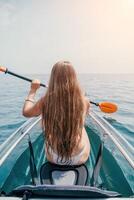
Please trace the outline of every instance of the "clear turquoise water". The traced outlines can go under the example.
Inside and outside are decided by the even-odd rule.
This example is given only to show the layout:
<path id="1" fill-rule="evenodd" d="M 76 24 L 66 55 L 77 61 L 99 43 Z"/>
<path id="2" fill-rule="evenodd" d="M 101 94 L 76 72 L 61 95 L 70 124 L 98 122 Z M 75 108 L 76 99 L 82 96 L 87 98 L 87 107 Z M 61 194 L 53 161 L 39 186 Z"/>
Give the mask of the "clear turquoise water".
<path id="1" fill-rule="evenodd" d="M 79 75 L 79 79 L 81 84 L 85 91 L 87 96 L 93 101 L 99 102 L 106 101 L 110 101 L 116 103 L 118 106 L 118 112 L 111 114 L 106 115 L 106 114 L 100 112 L 100 110 L 94 106 L 91 107 L 91 109 L 96 111 L 101 114 L 104 118 L 122 134 L 133 147 L 134 145 L 134 141 L 133 137 L 134 131 L 134 92 L 133 94 L 134 88 L 134 75 L 103 75 L 87 74 L 85 75 Z M 0 144 L 18 127 L 27 119 L 22 116 L 22 108 L 24 100 L 28 92 L 29 87 L 29 83 L 26 82 L 13 77 L 12 76 L 0 74 L 0 135 Z M 109 173 L 114 174 L 114 170 L 119 170 L 115 168 L 116 166 L 115 161 L 110 158 L 109 152 L 105 149 L 104 156 L 104 160 L 106 161 L 108 160 L 113 163 L 113 167 Z M 49 76 L 47 75 L 32 75 L 28 77 L 37 78 L 41 78 L 42 82 L 47 83 Z M 87 128 L 91 140 L 91 145 L 96 142 L 96 137 L 93 131 Z M 116 189 L 116 185 L 118 184 L 119 192 L 123 186 L 119 189 L 118 179 L 112 179 L 116 182 L 111 182 L 110 189 Z M 45 90 L 43 87 L 39 92 L 37 99 L 44 94 Z M 110 164 L 102 167 L 107 171 L 107 166 L 110 170 Z M 121 165 L 125 165 L 125 161 L 120 158 Z M 16 162 L 14 161 L 15 154 L 12 155 L 12 162 Z M 102 171 L 101 173 L 104 178 L 107 175 Z M 132 179 L 133 177 L 130 172 L 130 179 L 132 184 Z M 124 194 L 127 194 L 127 192 L 124 187 Z M 27 157 L 22 155 L 24 161 Z M 97 153 L 96 149 L 91 149 Z M 23 181 L 21 176 L 19 180 Z M 20 160 L 20 166 L 21 164 L 21 158 Z M 127 168 L 127 165 L 124 167 Z"/>

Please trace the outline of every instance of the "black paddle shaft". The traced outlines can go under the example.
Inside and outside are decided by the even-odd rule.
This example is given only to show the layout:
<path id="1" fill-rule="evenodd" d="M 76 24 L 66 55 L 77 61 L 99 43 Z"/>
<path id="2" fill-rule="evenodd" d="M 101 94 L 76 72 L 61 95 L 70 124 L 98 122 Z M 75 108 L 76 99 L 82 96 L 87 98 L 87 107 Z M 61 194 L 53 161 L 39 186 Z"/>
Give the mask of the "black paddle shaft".
<path id="1" fill-rule="evenodd" d="M 7 73 L 11 75 L 15 76 L 21 79 L 28 81 L 28 82 L 32 82 L 32 79 L 30 79 L 21 75 L 19 75 L 10 71 L 7 69 L 6 69 L 5 73 Z M 40 86 L 44 87 L 48 87 L 46 85 L 41 83 Z"/>
<path id="2" fill-rule="evenodd" d="M 97 103 L 90 101 L 91 104 L 95 104 L 93 105 L 99 106 L 99 103 Z"/>

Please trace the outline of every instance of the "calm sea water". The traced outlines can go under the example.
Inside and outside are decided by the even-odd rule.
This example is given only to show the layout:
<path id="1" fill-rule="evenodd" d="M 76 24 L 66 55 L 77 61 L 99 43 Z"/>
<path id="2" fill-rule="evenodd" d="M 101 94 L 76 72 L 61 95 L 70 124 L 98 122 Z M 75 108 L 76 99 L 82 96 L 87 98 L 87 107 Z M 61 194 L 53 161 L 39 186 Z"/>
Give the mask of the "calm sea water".
<path id="1" fill-rule="evenodd" d="M 108 101 L 116 103 L 118 106 L 118 112 L 111 114 L 106 114 L 102 113 L 99 109 L 92 105 L 91 109 L 99 112 L 102 116 L 106 117 L 109 122 L 117 129 L 118 129 L 125 138 L 134 146 L 134 74 L 111 74 L 113 75 L 105 74 L 80 74 L 79 77 L 80 82 L 87 96 L 93 101 L 97 102 Z M 22 109 L 24 101 L 28 93 L 30 87 L 29 83 L 14 77 L 0 73 L 0 78 L 0 144 L 10 135 L 11 135 L 13 131 L 23 123 L 27 119 L 22 116 Z M 49 75 L 26 75 L 32 78 L 39 78 L 43 83 L 48 83 Z M 37 99 L 45 93 L 46 88 L 41 88 L 37 95 Z"/>

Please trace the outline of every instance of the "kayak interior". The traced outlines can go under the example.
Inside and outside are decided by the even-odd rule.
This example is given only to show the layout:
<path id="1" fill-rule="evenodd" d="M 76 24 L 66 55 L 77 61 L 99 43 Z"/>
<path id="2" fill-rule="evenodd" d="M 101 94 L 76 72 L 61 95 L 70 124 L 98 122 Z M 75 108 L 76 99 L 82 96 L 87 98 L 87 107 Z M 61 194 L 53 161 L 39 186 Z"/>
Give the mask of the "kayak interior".
<path id="1" fill-rule="evenodd" d="M 104 141 L 104 146 L 102 158 L 102 162 L 99 174 L 96 185 L 97 189 L 105 193 L 105 191 L 114 191 L 117 196 L 121 195 L 126 197 L 134 195 L 134 174 L 132 154 L 127 153 L 128 159 L 127 161 L 126 155 L 124 156 L 121 149 L 113 142 L 111 138 L 106 132 L 114 132 L 113 138 L 117 141 L 121 141 L 118 136 L 107 122 L 100 117 L 94 113 L 92 113 L 87 119 L 85 126 L 89 136 L 91 144 L 91 154 L 89 159 L 86 164 L 91 175 L 88 181 L 89 186 L 86 186 L 89 190 L 86 194 L 90 197 L 89 192 L 92 193 L 90 190 L 93 187 L 90 187 L 90 182 L 94 168 L 100 144 Z M 28 143 L 30 137 L 34 151 L 35 161 L 38 175 L 42 165 L 46 160 L 44 152 L 44 138 L 42 133 L 41 124 L 40 122 L 41 118 L 34 118 L 27 122 L 23 125 L 14 133 L 13 133 L 9 139 L 7 139 L 0 148 L 0 187 L 2 191 L 9 193 L 12 191 L 19 191 L 23 188 L 28 187 L 33 190 L 33 187 L 35 187 L 34 192 L 36 193 L 38 189 L 41 189 L 39 193 L 45 190 L 56 195 L 53 190 L 54 189 L 52 185 L 44 189 L 42 185 L 37 188 L 35 186 L 27 186 L 31 184 L 31 174 L 29 162 L 30 154 Z M 126 144 L 127 151 L 132 150 L 130 146 L 123 140 L 123 148 Z M 103 128 L 97 124 L 96 119 L 104 126 L 104 131 Z M 62 194 L 60 186 L 56 191 L 57 193 Z M 77 188 L 77 186 L 73 186 L 74 190 Z M 124 167 L 121 163 L 125 163 Z M 70 191 L 70 194 L 67 192 L 70 196 L 72 191 Z M 80 188 L 80 194 L 82 191 Z M 86 189 L 84 185 L 84 189 Z M 18 187 L 18 189 L 14 189 Z"/>

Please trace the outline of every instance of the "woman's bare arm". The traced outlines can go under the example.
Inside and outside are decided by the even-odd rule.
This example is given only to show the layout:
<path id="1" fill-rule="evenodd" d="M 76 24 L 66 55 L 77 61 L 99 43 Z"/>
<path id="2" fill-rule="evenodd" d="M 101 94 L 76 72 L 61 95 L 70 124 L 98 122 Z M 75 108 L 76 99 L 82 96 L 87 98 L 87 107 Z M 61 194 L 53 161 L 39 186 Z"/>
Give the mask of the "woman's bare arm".
<path id="1" fill-rule="evenodd" d="M 86 106 L 86 114 L 88 115 L 89 114 L 90 104 L 90 100 L 86 97 L 85 96 Z"/>
<path id="2" fill-rule="evenodd" d="M 37 90 L 39 89 L 40 85 L 40 81 L 38 80 L 33 80 L 31 86 L 31 88 L 27 97 L 24 104 L 23 109 L 23 115 L 26 117 L 30 117 L 39 116 L 42 112 L 42 99 L 38 100 L 35 104 L 35 98 L 34 100 Z"/>

